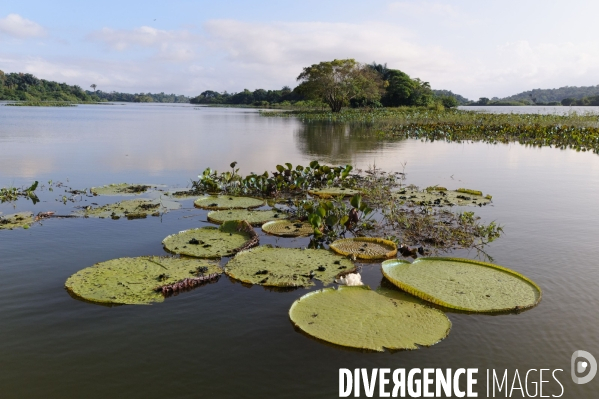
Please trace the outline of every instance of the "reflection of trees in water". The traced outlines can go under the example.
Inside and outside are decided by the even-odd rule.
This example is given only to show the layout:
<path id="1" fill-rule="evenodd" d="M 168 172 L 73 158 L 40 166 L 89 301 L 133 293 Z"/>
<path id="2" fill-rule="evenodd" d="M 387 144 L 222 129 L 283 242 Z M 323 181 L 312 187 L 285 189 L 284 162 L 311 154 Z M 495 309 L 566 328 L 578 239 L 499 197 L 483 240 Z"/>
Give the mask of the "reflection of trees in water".
<path id="1" fill-rule="evenodd" d="M 301 153 L 316 157 L 323 158 L 324 161 L 332 163 L 351 163 L 355 155 L 382 149 L 385 145 L 385 141 L 378 139 L 372 130 L 366 126 L 350 126 L 346 124 L 338 123 L 302 123 L 295 132 L 296 143 L 298 148 Z"/>

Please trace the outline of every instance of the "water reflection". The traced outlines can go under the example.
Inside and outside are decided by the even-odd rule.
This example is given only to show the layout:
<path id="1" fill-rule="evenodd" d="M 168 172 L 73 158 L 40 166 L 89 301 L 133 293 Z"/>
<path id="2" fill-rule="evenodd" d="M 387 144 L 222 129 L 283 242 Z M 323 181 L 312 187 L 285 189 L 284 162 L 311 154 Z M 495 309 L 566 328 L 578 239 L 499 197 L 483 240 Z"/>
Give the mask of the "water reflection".
<path id="1" fill-rule="evenodd" d="M 328 162 L 335 164 L 344 163 L 352 163 L 358 155 L 382 150 L 387 145 L 384 141 L 377 139 L 371 129 L 365 126 L 349 126 L 338 124 L 316 122 L 298 125 L 295 131 L 296 144 L 299 151 L 304 154 L 312 158 L 324 159 Z"/>

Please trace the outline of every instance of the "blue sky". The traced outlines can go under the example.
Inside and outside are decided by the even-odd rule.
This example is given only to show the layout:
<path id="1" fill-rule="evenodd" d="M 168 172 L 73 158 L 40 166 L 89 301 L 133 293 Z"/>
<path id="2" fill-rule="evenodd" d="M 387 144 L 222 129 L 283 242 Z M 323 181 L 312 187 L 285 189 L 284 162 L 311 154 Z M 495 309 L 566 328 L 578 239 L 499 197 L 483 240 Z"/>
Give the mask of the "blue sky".
<path id="1" fill-rule="evenodd" d="M 30 72 L 42 78 L 88 87 L 94 82 L 103 91 L 161 92 L 196 95 L 205 90 L 230 91 L 279 88 L 284 85 L 295 86 L 295 79 L 304 66 L 336 58 L 353 58 L 364 63 L 379 62 L 430 82 L 433 88 L 452 90 L 469 98 L 505 96 L 529 89 L 599 84 L 599 40 L 595 31 L 599 1 L 550 2 L 533 0 L 523 1 L 343 1 L 111 1 L 93 2 L 71 1 L 0 1 L 0 69 L 6 72 Z"/>

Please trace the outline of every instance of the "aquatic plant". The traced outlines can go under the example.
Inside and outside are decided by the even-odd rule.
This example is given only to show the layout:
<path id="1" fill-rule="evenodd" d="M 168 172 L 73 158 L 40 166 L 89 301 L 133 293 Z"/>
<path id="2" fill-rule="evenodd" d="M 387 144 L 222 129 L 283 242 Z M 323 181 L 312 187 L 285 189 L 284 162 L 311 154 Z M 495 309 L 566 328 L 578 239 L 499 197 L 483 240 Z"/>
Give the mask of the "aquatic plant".
<path id="1" fill-rule="evenodd" d="M 289 310 L 289 317 L 295 326 L 310 336 L 338 345 L 381 352 L 385 350 L 416 349 L 420 346 L 432 346 L 446 337 L 451 329 L 451 323 L 444 313 L 436 309 L 430 308 L 417 299 L 401 292 L 380 289 L 375 292 L 366 286 L 360 287 L 341 286 L 337 289 L 328 288 L 308 293 L 294 302 Z"/>
<path id="2" fill-rule="evenodd" d="M 92 187 L 90 190 L 93 195 L 104 195 L 108 196 L 127 195 L 135 195 L 144 193 L 154 186 L 150 185 L 140 184 L 133 184 L 121 183 L 119 184 L 111 184 L 99 187 Z"/>
<path id="3" fill-rule="evenodd" d="M 15 228 L 23 228 L 28 229 L 34 221 L 33 217 L 33 213 L 29 212 L 21 212 L 13 214 L 5 215 L 0 215 L 0 230 L 11 230 Z"/>
<path id="4" fill-rule="evenodd" d="M 38 186 L 38 181 L 35 181 L 32 185 L 27 188 L 7 187 L 9 188 L 4 187 L 0 188 L 0 203 L 9 202 L 13 202 L 17 200 L 21 197 L 30 199 L 34 204 L 40 201 L 35 193 Z"/>
<path id="5" fill-rule="evenodd" d="M 346 197 L 356 195 L 360 193 L 360 191 L 343 187 L 326 187 L 324 188 L 317 188 L 307 191 L 311 195 L 316 196 L 324 198 L 332 198 L 340 196 Z"/>
<path id="6" fill-rule="evenodd" d="M 541 289 L 530 279 L 512 270 L 494 264 L 467 259 L 453 258 L 420 258 L 411 263 L 403 260 L 390 260 L 383 262 L 382 269 L 384 276 L 395 285 L 411 294 L 435 304 L 454 309 L 475 312 L 500 312 L 526 309 L 537 305 L 541 299 Z"/>
<path id="7" fill-rule="evenodd" d="M 289 287 L 310 286 L 314 285 L 314 280 L 318 280 L 325 284 L 331 284 L 338 275 L 355 271 L 355 266 L 351 261 L 326 250 L 318 249 L 275 248 L 261 246 L 247 251 L 240 252 L 226 264 L 225 271 L 228 276 L 246 283 L 278 287 Z"/>
<path id="8" fill-rule="evenodd" d="M 238 197 L 226 195 L 211 195 L 213 196 L 203 197 L 194 201 L 194 205 L 199 208 L 213 210 L 238 209 L 247 209 L 256 208 L 264 205 L 265 204 L 264 200 L 247 197 Z"/>
<path id="9" fill-rule="evenodd" d="M 287 219 L 288 215 L 284 212 L 276 210 L 258 210 L 236 209 L 231 209 L 229 210 L 221 210 L 209 212 L 207 218 L 209 221 L 220 224 L 227 221 L 236 220 L 245 220 L 253 226 L 258 226 L 270 221 L 275 221 Z"/>
<path id="10" fill-rule="evenodd" d="M 109 218 L 116 220 L 125 217 L 130 220 L 135 219 L 141 219 L 145 218 L 149 215 L 154 216 L 159 216 L 165 212 L 180 208 L 180 204 L 172 201 L 167 201 L 159 199 L 135 199 L 131 200 L 127 200 L 101 206 L 94 207 L 90 205 L 75 213 L 84 217 Z"/>
<path id="11" fill-rule="evenodd" d="M 397 254 L 397 245 L 392 241 L 378 238 L 368 237 L 357 237 L 353 238 L 338 239 L 330 244 L 330 249 L 341 255 L 355 257 L 356 259 L 371 260 L 378 260 L 387 259 L 393 257 Z"/>
<path id="12" fill-rule="evenodd" d="M 429 187 L 422 191 L 415 189 L 404 188 L 392 194 L 400 200 L 411 203 L 415 205 L 422 206 L 440 207 L 447 206 L 484 206 L 491 202 L 491 195 L 483 196 L 482 192 L 475 190 L 465 189 L 461 188 L 456 190 L 448 190 L 442 187 Z"/>
<path id="13" fill-rule="evenodd" d="M 282 220 L 280 221 L 271 221 L 266 223 L 262 225 L 262 229 L 265 233 L 277 236 L 286 237 L 299 237 L 312 235 L 314 232 L 314 228 L 310 223 L 306 222 L 287 220 Z"/>
<path id="14" fill-rule="evenodd" d="M 185 289 L 192 288 L 201 284 L 215 279 L 222 273 L 222 269 L 216 264 L 203 260 L 172 257 L 147 256 L 132 258 L 120 258 L 98 263 L 90 267 L 81 270 L 66 279 L 65 288 L 74 295 L 87 301 L 106 304 L 147 304 L 164 301 L 165 296 L 171 295 Z"/>
<path id="15" fill-rule="evenodd" d="M 176 234 L 170 235 L 161 242 L 166 250 L 178 254 L 202 258 L 209 258 L 215 259 L 227 256 L 231 256 L 238 252 L 252 247 L 258 245 L 259 241 L 259 237 L 254 230 L 246 221 L 225 221 L 221 226 L 217 227 L 210 226 L 182 231 Z"/>

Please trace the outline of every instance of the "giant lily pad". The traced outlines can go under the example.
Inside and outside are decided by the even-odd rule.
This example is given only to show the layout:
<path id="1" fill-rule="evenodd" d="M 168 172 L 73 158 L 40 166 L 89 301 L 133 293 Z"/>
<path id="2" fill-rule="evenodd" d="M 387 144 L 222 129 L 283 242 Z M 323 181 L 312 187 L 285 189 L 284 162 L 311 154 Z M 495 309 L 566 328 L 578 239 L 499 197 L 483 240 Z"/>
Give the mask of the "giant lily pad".
<path id="1" fill-rule="evenodd" d="M 286 213 L 274 210 L 257 210 L 235 209 L 228 210 L 213 211 L 208 213 L 207 217 L 209 221 L 220 224 L 226 221 L 235 220 L 244 220 L 254 226 L 261 225 L 266 222 L 286 219 L 288 217 Z"/>
<path id="2" fill-rule="evenodd" d="M 101 262 L 79 271 L 68 278 L 65 284 L 66 289 L 76 296 L 88 301 L 107 304 L 146 304 L 165 301 L 162 287 L 175 287 L 183 285 L 190 288 L 210 279 L 217 277 L 222 273 L 222 269 L 216 264 L 203 260 L 168 257 L 148 256 L 149 257 L 122 258 Z"/>
<path id="3" fill-rule="evenodd" d="M 10 230 L 21 227 L 24 228 L 28 228 L 33 221 L 33 214 L 30 212 L 21 212 L 18 213 L 0 216 L 0 229 L 5 229 Z"/>
<path id="4" fill-rule="evenodd" d="M 267 286 L 284 287 L 310 286 L 314 284 L 313 279 L 321 280 L 324 284 L 330 284 L 338 274 L 354 271 L 356 266 L 349 260 L 322 249 L 305 249 L 258 247 L 253 249 L 239 253 L 227 263 L 225 271 L 229 276 L 242 282 Z"/>
<path id="5" fill-rule="evenodd" d="M 262 229 L 265 233 L 278 236 L 287 237 L 295 237 L 308 236 L 314 233 L 314 229 L 311 224 L 306 222 L 294 221 L 282 220 L 280 221 L 274 221 L 268 222 L 262 225 Z"/>
<path id="6" fill-rule="evenodd" d="M 467 259 L 453 258 L 419 258 L 412 263 L 402 260 L 390 260 L 383 262 L 382 271 L 386 278 L 404 291 L 433 303 L 446 307 L 461 310 L 475 312 L 497 312 L 524 309 L 535 306 L 541 299 L 541 289 L 532 281 L 526 277 L 512 270 L 494 264 Z"/>
<path id="7" fill-rule="evenodd" d="M 288 313 L 293 324 L 311 336 L 331 343 L 348 347 L 377 351 L 407 349 L 418 349 L 418 346 L 431 346 L 445 338 L 448 334 L 452 324 L 443 312 L 424 305 L 416 299 L 405 294 L 388 290 L 373 291 L 366 286 L 356 287 L 340 286 L 337 290 L 328 288 L 308 293 L 294 302 Z"/>
<path id="8" fill-rule="evenodd" d="M 247 209 L 256 208 L 264 205 L 265 204 L 264 200 L 248 197 L 239 197 L 223 195 L 215 195 L 213 196 L 203 197 L 194 201 L 195 206 L 204 209 L 214 210 L 235 209 Z"/>
<path id="9" fill-rule="evenodd" d="M 317 196 L 327 198 L 342 196 L 352 196 L 360 193 L 360 191 L 352 189 L 341 187 L 326 187 L 328 188 L 314 189 L 308 190 L 308 193 L 314 196 Z"/>
<path id="10" fill-rule="evenodd" d="M 166 211 L 180 208 L 180 204 L 172 201 L 141 199 L 135 199 L 133 200 L 127 200 L 96 207 L 89 206 L 77 213 L 85 217 L 108 218 L 117 219 L 124 217 L 131 219 L 135 219 L 146 218 L 148 215 L 159 216 Z"/>
<path id="11" fill-rule="evenodd" d="M 250 225 L 244 221 L 226 221 L 219 228 L 211 226 L 187 230 L 166 237 L 163 241 L 164 248 L 169 251 L 174 253 L 202 258 L 218 258 L 226 256 L 231 256 L 239 251 L 250 248 L 258 244 L 259 240 L 258 236 Z"/>
<path id="12" fill-rule="evenodd" d="M 357 259 L 372 260 L 388 259 L 396 255 L 397 251 L 397 247 L 395 243 L 391 241 L 379 238 L 365 237 L 357 237 L 353 238 L 339 239 L 330 244 L 330 248 L 335 252 L 347 256 L 354 255 Z"/>
<path id="13" fill-rule="evenodd" d="M 97 195 L 115 196 L 124 195 L 135 195 L 144 193 L 148 190 L 154 186 L 149 185 L 139 184 L 132 184 L 122 183 L 120 184 L 111 184 L 99 187 L 92 187 L 91 190 L 92 194 Z"/>
<path id="14" fill-rule="evenodd" d="M 481 206 L 486 205 L 491 202 L 491 195 L 483 196 L 480 191 L 465 189 L 460 189 L 453 191 L 445 189 L 441 187 L 430 187 L 422 191 L 411 189 L 403 189 L 395 193 L 394 196 L 399 199 L 420 206 L 452 206 L 456 205 L 461 206 Z"/>

